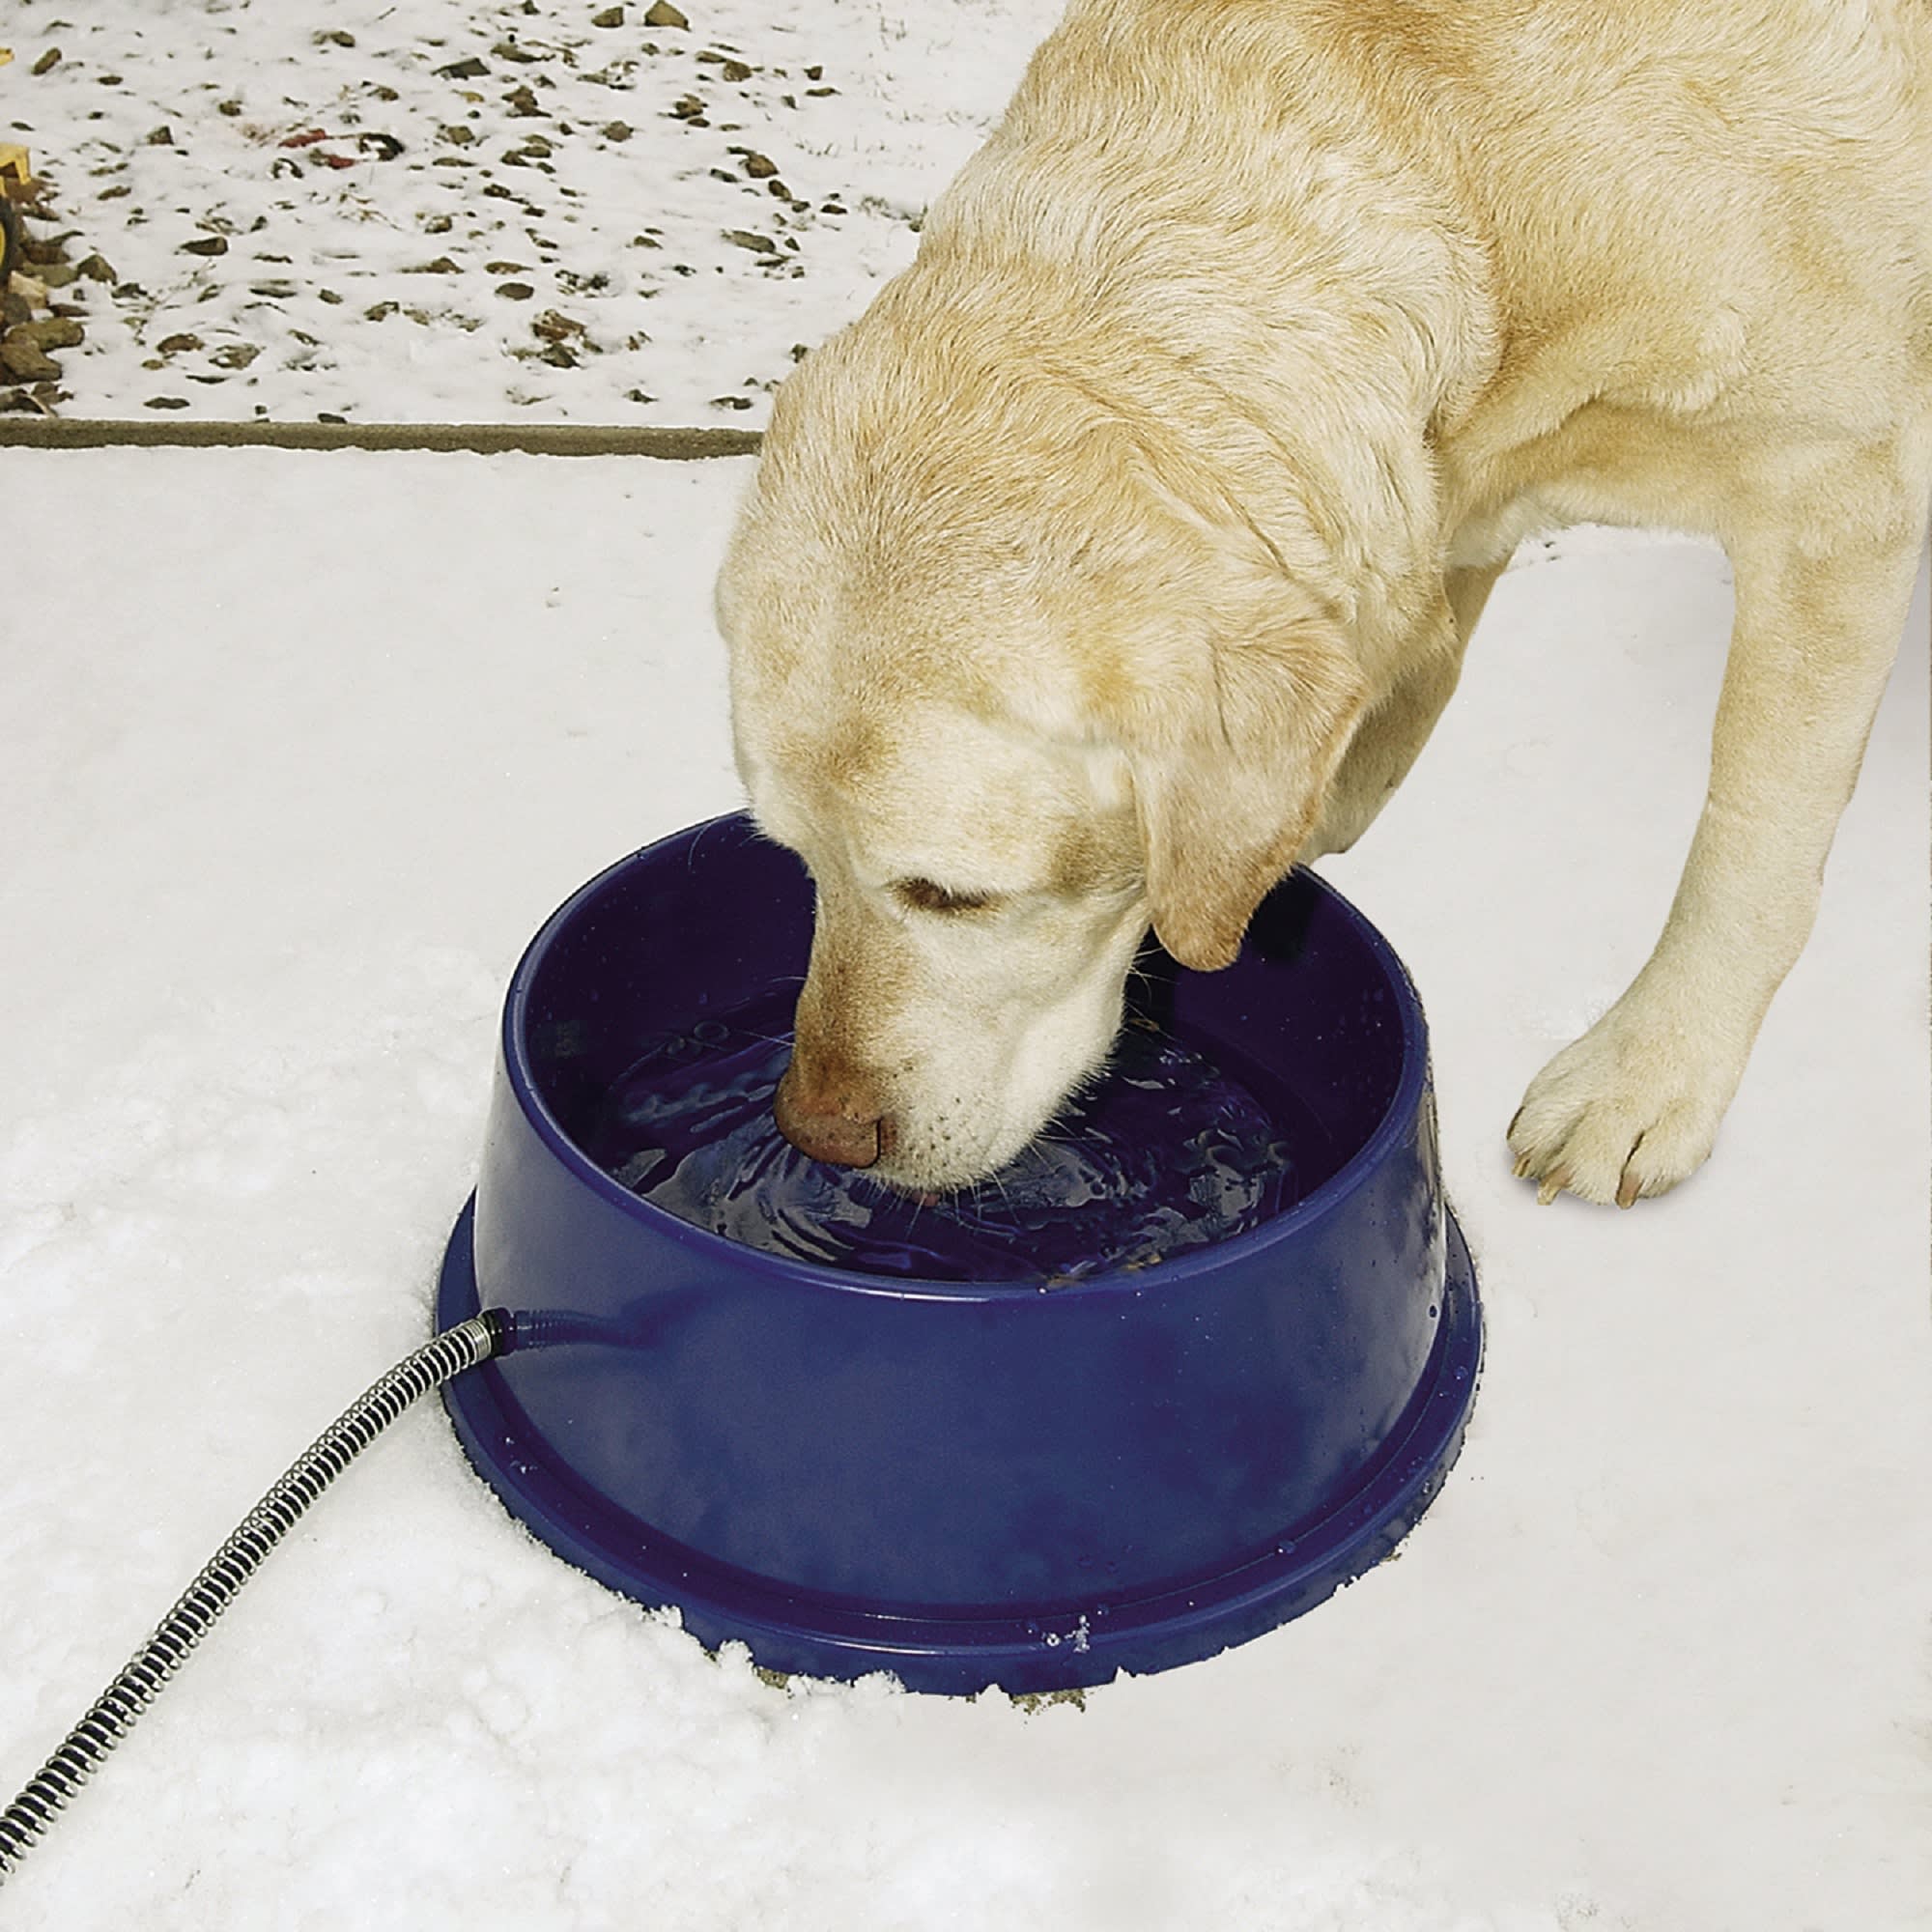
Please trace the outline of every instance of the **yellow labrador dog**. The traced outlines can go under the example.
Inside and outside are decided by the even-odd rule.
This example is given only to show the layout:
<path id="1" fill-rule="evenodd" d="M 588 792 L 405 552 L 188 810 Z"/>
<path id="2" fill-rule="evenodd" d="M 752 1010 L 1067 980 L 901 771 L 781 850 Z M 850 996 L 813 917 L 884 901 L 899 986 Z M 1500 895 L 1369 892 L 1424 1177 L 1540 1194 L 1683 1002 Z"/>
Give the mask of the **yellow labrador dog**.
<path id="1" fill-rule="evenodd" d="M 1258 901 L 1293 862 L 1350 846 L 1406 773 L 1457 681 L 1463 650 L 1495 575 L 1524 533 L 1580 520 L 1674 527 L 1719 538 L 1734 565 L 1737 610 L 1706 802 L 1664 933 L 1630 989 L 1532 1082 L 1509 1140 L 1539 1189 L 1626 1205 L 1679 1182 L 1705 1159 L 1770 1000 L 1808 936 L 1824 865 L 1901 631 L 1932 486 L 1932 0 L 1073 0 L 992 137 L 929 213 L 915 264 L 784 384 L 719 586 L 740 765 L 759 823 L 810 865 L 819 913 L 779 1122 L 805 1151 L 922 1190 L 972 1182 L 1017 1152 L 1109 1052 L 1130 962 L 1149 926 L 1187 967 L 1228 964 Z"/>

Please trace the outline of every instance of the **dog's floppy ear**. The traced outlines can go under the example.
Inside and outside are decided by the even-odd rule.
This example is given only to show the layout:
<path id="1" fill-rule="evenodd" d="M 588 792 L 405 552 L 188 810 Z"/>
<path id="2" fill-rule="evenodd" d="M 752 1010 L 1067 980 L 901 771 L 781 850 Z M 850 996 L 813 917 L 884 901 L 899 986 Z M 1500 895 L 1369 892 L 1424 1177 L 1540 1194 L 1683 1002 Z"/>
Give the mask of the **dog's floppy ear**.
<path id="1" fill-rule="evenodd" d="M 1186 967 L 1212 971 L 1233 963 L 1258 903 L 1287 871 L 1317 822 L 1327 788 L 1362 708 L 1366 682 L 1336 630 L 1325 619 L 1310 615 L 1273 635 L 1206 644 L 1191 671 L 1192 691 L 1161 707 L 1165 728 L 1127 750 L 1144 849 L 1148 893 L 1155 934 L 1171 955 Z"/>

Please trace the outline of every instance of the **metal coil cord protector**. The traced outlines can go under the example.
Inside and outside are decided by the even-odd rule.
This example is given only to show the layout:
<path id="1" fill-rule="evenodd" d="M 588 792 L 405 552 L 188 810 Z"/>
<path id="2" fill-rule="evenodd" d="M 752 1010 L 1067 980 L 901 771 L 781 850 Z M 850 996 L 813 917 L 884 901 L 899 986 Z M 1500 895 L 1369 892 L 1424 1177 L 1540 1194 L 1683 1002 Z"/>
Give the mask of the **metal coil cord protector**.
<path id="1" fill-rule="evenodd" d="M 443 1330 L 379 1379 L 305 1451 L 246 1517 L 197 1576 L 156 1631 L 0 1817 L 0 1883 L 14 1870 L 23 1855 L 127 1732 L 256 1569 L 349 1463 L 419 1398 L 509 1347 L 513 1324 L 506 1313 L 493 1308 Z"/>

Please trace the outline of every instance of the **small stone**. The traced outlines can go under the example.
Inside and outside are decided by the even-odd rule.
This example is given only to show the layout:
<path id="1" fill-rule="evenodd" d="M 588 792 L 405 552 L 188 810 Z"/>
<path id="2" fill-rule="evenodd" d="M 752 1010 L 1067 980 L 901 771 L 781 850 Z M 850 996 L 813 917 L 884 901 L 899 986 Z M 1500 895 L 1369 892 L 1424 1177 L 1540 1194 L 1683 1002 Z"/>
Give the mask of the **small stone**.
<path id="1" fill-rule="evenodd" d="M 424 223 L 425 232 L 432 234 L 440 234 L 450 232 L 454 225 L 453 217 L 445 213 L 427 217 Z"/>
<path id="2" fill-rule="evenodd" d="M 151 146 L 174 146 L 174 141 L 170 127 L 163 125 L 152 130 L 144 139 L 144 144 Z"/>
<path id="3" fill-rule="evenodd" d="M 824 69 L 819 65 L 808 66 L 804 71 L 805 75 L 809 80 L 817 81 L 822 79 Z"/>
<path id="4" fill-rule="evenodd" d="M 513 276 L 526 271 L 526 265 L 518 262 L 505 260 L 496 260 L 485 264 L 485 271 L 492 274 Z"/>
<path id="5" fill-rule="evenodd" d="M 163 355 L 200 351 L 204 346 L 203 338 L 189 331 L 168 335 L 156 345 L 157 352 Z"/>
<path id="6" fill-rule="evenodd" d="M 544 54 L 531 50 L 513 41 L 504 41 L 494 44 L 492 51 L 496 56 L 519 64 L 531 64 L 539 62 L 546 58 Z"/>
<path id="7" fill-rule="evenodd" d="M 62 59 L 62 51 L 57 45 L 46 49 L 34 64 L 30 71 L 34 76 L 39 77 L 50 71 Z"/>
<path id="8" fill-rule="evenodd" d="M 447 65 L 435 71 L 438 77 L 453 79 L 469 79 L 489 76 L 491 70 L 480 58 L 470 57 Z"/>
<path id="9" fill-rule="evenodd" d="M 116 272 L 103 257 L 97 252 L 86 257 L 77 265 L 78 274 L 90 280 L 111 284 L 119 280 Z"/>
<path id="10" fill-rule="evenodd" d="M 235 118 L 240 116 L 243 110 L 243 103 L 238 99 L 228 99 L 217 103 L 217 112 L 228 118 Z"/>
<path id="11" fill-rule="evenodd" d="M 43 351 L 79 347 L 84 339 L 84 332 L 78 321 L 55 317 L 23 324 L 10 330 L 6 339 L 12 341 L 20 340 Z"/>
<path id="12" fill-rule="evenodd" d="M 745 397 L 729 395 L 711 398 L 713 407 L 741 411 L 753 408 L 753 399 Z"/>
<path id="13" fill-rule="evenodd" d="M 545 111 L 539 104 L 532 88 L 527 85 L 520 85 L 504 97 L 514 118 L 526 118 L 544 115 Z"/>
<path id="14" fill-rule="evenodd" d="M 17 328 L 0 340 L 0 364 L 14 380 L 30 383 L 57 379 L 61 373 L 59 365 L 41 349 L 29 341 L 22 339 Z"/>
<path id="15" fill-rule="evenodd" d="M 591 23 L 594 27 L 605 29 L 622 28 L 625 20 L 625 12 L 622 5 L 609 7 L 592 16 Z"/>
<path id="16" fill-rule="evenodd" d="M 312 35 L 312 43 L 319 46 L 331 44 L 347 49 L 354 49 L 357 43 L 354 35 L 344 29 L 319 31 Z"/>
<path id="17" fill-rule="evenodd" d="M 605 139 L 614 143 L 628 142 L 634 131 L 628 124 L 620 120 L 616 120 L 604 125 L 600 131 Z"/>
<path id="18" fill-rule="evenodd" d="M 281 279 L 274 279 L 250 284 L 250 293 L 267 299 L 290 299 L 300 292 L 294 282 Z"/>
<path id="19" fill-rule="evenodd" d="M 778 174 L 777 164 L 765 156 L 754 152 L 747 151 L 743 158 L 745 173 L 753 179 L 768 179 Z"/>
<path id="20" fill-rule="evenodd" d="M 462 146 L 471 145 L 476 139 L 475 131 L 467 125 L 457 124 L 440 128 L 439 131 L 439 138 L 451 145 Z"/>
<path id="21" fill-rule="evenodd" d="M 737 83 L 750 79 L 754 71 L 750 65 L 729 57 L 715 57 L 722 76 L 726 82 Z"/>
<path id="22" fill-rule="evenodd" d="M 199 238 L 182 244 L 183 251 L 205 257 L 219 257 L 228 251 L 227 238 L 217 234 Z"/>
<path id="23" fill-rule="evenodd" d="M 757 253 L 777 253 L 777 242 L 770 238 L 751 231 L 737 230 L 724 230 L 724 237 L 734 244 Z"/>
<path id="24" fill-rule="evenodd" d="M 688 28 L 689 21 L 686 15 L 668 0 L 656 0 L 642 17 L 645 25 L 656 28 Z"/>
<path id="25" fill-rule="evenodd" d="M 459 264 L 447 256 L 440 256 L 432 261 L 403 270 L 409 273 L 457 273 L 461 272 Z"/>
<path id="26" fill-rule="evenodd" d="M 690 121 L 703 115 L 705 103 L 696 96 L 687 95 L 676 100 L 668 111 L 672 117 Z"/>
<path id="27" fill-rule="evenodd" d="M 249 343 L 231 343 L 213 351 L 211 359 L 221 368 L 239 370 L 247 368 L 262 353 L 260 345 Z"/>
<path id="28" fill-rule="evenodd" d="M 585 325 L 554 310 L 549 310 L 537 316 L 531 325 L 533 332 L 547 341 L 559 342 L 585 335 Z"/>
<path id="29" fill-rule="evenodd" d="M 377 302 L 364 311 L 364 319 L 373 322 L 381 322 L 398 312 L 399 304 L 392 300 Z"/>
<path id="30" fill-rule="evenodd" d="M 319 300 L 328 305 L 343 305 L 346 299 L 339 292 L 326 288 L 319 288 L 316 292 Z"/>
<path id="31" fill-rule="evenodd" d="M 533 287 L 526 283 L 515 281 L 507 281 L 497 286 L 496 293 L 504 298 L 521 301 L 530 299 L 534 294 Z"/>
<path id="32" fill-rule="evenodd" d="M 148 399 L 143 406 L 150 409 L 170 411 L 188 408 L 187 398 L 160 396 Z"/>
<path id="33" fill-rule="evenodd" d="M 39 267 L 36 271 L 37 278 L 48 289 L 62 288 L 71 285 L 77 277 L 77 270 L 74 266 L 64 262 L 59 262 Z"/>
<path id="34" fill-rule="evenodd" d="M 32 318 L 33 305 L 25 297 L 9 288 L 0 292 L 0 324 L 11 326 L 27 322 Z"/>
<path id="35" fill-rule="evenodd" d="M 554 147 L 547 138 L 532 133 L 524 143 L 522 152 L 527 156 L 546 159 L 554 154 Z"/>

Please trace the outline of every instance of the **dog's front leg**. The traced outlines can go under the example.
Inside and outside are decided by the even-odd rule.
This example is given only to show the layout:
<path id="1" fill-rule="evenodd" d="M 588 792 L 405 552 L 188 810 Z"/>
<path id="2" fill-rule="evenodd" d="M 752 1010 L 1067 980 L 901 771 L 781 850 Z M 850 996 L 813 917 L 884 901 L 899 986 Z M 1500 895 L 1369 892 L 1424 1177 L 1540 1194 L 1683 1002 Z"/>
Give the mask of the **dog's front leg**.
<path id="1" fill-rule="evenodd" d="M 1472 631 L 1504 562 L 1450 569 L 1443 577 L 1443 603 L 1420 630 L 1406 657 L 1406 670 L 1358 725 L 1330 783 L 1317 826 L 1297 857 L 1303 862 L 1349 849 L 1371 825 L 1412 767 L 1459 681 L 1463 656 Z"/>
<path id="2" fill-rule="evenodd" d="M 1567 1189 L 1590 1201 L 1626 1207 L 1682 1181 L 1706 1159 L 1770 1001 L 1810 934 L 1828 850 L 1853 785 L 1906 616 L 1923 526 L 1924 500 L 1904 490 L 1812 502 L 1783 529 L 1783 548 L 1733 544 L 1737 613 L 1714 734 L 1711 784 L 1673 906 L 1653 955 L 1612 1009 L 1535 1077 L 1508 1132 L 1520 1175 L 1537 1180 L 1542 1201 Z"/>

